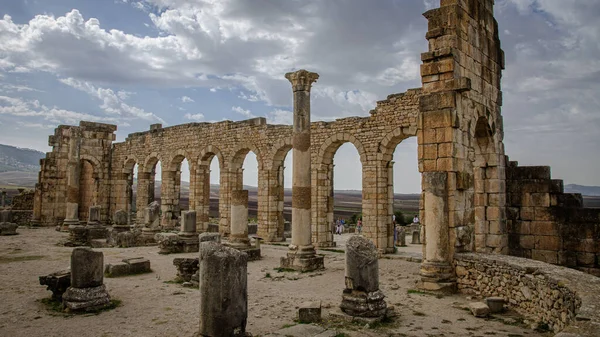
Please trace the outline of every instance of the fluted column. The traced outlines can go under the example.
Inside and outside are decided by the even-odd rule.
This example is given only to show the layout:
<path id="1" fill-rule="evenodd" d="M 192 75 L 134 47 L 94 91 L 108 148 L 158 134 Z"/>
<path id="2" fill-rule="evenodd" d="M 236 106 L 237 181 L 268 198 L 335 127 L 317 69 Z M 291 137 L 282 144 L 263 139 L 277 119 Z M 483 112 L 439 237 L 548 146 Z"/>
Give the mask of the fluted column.
<path id="1" fill-rule="evenodd" d="M 323 258 L 317 255 L 311 241 L 311 145 L 310 114 L 310 91 L 312 83 L 318 79 L 320 75 L 304 70 L 299 71 L 284 75 L 292 84 L 294 102 L 293 109 L 294 120 L 293 125 L 293 161 L 292 194 L 292 243 L 289 247 L 288 258 L 282 258 L 281 263 L 283 267 L 305 271 L 323 268 Z"/>

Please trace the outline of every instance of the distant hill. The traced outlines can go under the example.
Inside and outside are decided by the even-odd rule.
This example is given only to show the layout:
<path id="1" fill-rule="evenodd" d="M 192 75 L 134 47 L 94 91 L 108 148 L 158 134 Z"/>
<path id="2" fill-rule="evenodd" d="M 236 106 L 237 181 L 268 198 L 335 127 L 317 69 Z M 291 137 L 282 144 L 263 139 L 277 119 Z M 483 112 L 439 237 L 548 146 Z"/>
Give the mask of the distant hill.
<path id="1" fill-rule="evenodd" d="M 580 193 L 585 196 L 600 196 L 600 186 L 586 186 L 573 184 L 569 184 L 564 186 L 564 189 L 566 193 Z"/>
<path id="2" fill-rule="evenodd" d="M 45 157 L 44 153 L 39 151 L 0 144 L 0 172 L 18 171 L 19 172 L 36 172 L 40 170 L 39 161 L 40 159 Z"/>

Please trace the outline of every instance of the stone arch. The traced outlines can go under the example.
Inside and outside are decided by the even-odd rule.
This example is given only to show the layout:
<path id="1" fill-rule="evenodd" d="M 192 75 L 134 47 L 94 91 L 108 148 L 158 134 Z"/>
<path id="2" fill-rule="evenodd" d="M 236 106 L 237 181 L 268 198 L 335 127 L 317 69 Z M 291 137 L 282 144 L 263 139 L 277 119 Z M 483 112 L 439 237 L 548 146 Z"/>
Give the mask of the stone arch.
<path id="1" fill-rule="evenodd" d="M 162 163 L 164 162 L 162 156 L 156 152 L 151 153 L 145 157 L 143 167 L 143 171 L 147 173 L 151 173 L 155 166 L 159 161 Z"/>
<path id="2" fill-rule="evenodd" d="M 208 145 L 202 150 L 197 158 L 198 165 L 205 165 L 209 166 L 214 156 L 216 156 L 218 160 L 220 169 L 223 169 L 224 162 L 224 158 L 221 150 L 217 146 L 213 145 Z"/>
<path id="3" fill-rule="evenodd" d="M 223 178 L 226 177 L 224 168 L 225 164 L 223 153 L 221 149 L 214 145 L 208 145 L 202 149 L 196 159 L 197 163 L 193 172 L 190 172 L 191 180 L 194 180 L 193 188 L 190 186 L 190 210 L 193 209 L 197 212 L 197 229 L 202 232 L 208 230 L 210 215 L 210 194 L 211 190 L 210 179 L 211 170 L 210 169 L 213 158 L 216 157 L 219 165 L 220 176 L 219 177 L 219 206 L 218 213 L 219 219 L 226 210 L 224 211 L 226 195 L 224 187 L 227 181 Z"/>
<path id="4" fill-rule="evenodd" d="M 276 241 L 285 241 L 284 232 L 285 221 L 284 214 L 284 162 L 289 152 L 293 148 L 292 141 L 293 137 L 287 137 L 277 141 L 273 146 L 270 157 L 267 161 L 266 179 L 268 186 L 268 195 L 266 196 L 267 202 L 265 218 L 265 224 L 259 228 L 259 235 L 267 240 L 271 242 Z"/>
<path id="5" fill-rule="evenodd" d="M 132 155 L 127 157 L 121 168 L 120 180 L 118 183 L 122 186 L 120 196 L 118 196 L 117 206 L 117 210 L 122 209 L 126 211 L 128 215 L 129 221 L 131 221 L 130 216 L 134 209 L 138 207 L 133 198 L 134 170 L 135 166 L 138 165 L 138 172 L 141 166 L 137 157 Z M 121 195 L 124 199 L 120 199 Z"/>
<path id="6" fill-rule="evenodd" d="M 121 167 L 121 173 L 126 174 L 130 174 L 131 170 L 132 171 L 136 164 L 140 167 L 140 162 L 138 158 L 134 155 L 127 156 Z"/>
<path id="7" fill-rule="evenodd" d="M 334 155 L 341 145 L 348 142 L 353 144 L 359 154 L 361 163 L 363 167 L 366 162 L 366 152 L 364 147 L 362 143 L 354 136 L 350 134 L 346 133 L 340 133 L 330 137 L 324 141 L 319 150 L 317 157 L 317 162 L 319 166 L 328 165 L 332 164 Z"/>
<path id="8" fill-rule="evenodd" d="M 247 154 L 251 151 L 256 155 L 259 170 L 263 168 L 263 160 L 261 152 L 253 143 L 249 143 L 244 145 L 237 145 L 231 152 L 231 156 L 229 161 L 229 165 L 228 165 L 230 169 L 234 169 L 241 168 L 245 159 Z"/>
<path id="9" fill-rule="evenodd" d="M 171 154 L 166 165 L 165 170 L 171 171 L 175 171 L 180 169 L 180 166 L 184 159 L 187 159 L 190 166 L 193 164 L 193 159 L 194 157 L 190 155 L 187 151 L 180 149 L 176 151 L 174 152 L 176 153 Z"/>
<path id="10" fill-rule="evenodd" d="M 293 147 L 293 137 L 286 137 L 286 138 L 278 140 L 272 147 L 273 150 L 270 157 L 268 161 L 270 169 L 275 170 L 283 163 L 288 153 Z"/>
<path id="11" fill-rule="evenodd" d="M 345 143 L 350 143 L 354 146 L 358 153 L 360 158 L 362 174 L 362 185 L 364 189 L 365 170 L 367 162 L 367 158 L 365 149 L 362 143 L 353 135 L 346 133 L 339 133 L 330 137 L 323 142 L 318 151 L 316 165 L 313 169 L 313 179 L 316 179 L 316 186 L 314 181 L 312 185 L 317 187 L 313 188 L 312 197 L 312 221 L 315 225 L 313 227 L 313 242 L 320 247 L 328 247 L 334 245 L 333 238 L 334 210 L 333 181 L 334 170 L 333 165 L 333 158 L 338 149 Z M 364 210 L 364 197 L 363 199 L 363 212 Z"/>
<path id="12" fill-rule="evenodd" d="M 102 168 L 101 163 L 94 157 L 86 155 L 80 155 L 80 169 L 79 192 L 79 219 L 83 221 L 87 221 L 89 213 L 89 207 L 102 204 L 99 199 L 100 177 L 100 172 Z"/>
<path id="13" fill-rule="evenodd" d="M 378 153 L 381 153 L 381 158 L 384 162 L 388 162 L 392 161 L 395 150 L 398 145 L 404 140 L 408 138 L 417 135 L 415 134 L 407 134 L 403 132 L 405 128 L 399 127 L 388 133 L 384 137 L 380 143 Z"/>

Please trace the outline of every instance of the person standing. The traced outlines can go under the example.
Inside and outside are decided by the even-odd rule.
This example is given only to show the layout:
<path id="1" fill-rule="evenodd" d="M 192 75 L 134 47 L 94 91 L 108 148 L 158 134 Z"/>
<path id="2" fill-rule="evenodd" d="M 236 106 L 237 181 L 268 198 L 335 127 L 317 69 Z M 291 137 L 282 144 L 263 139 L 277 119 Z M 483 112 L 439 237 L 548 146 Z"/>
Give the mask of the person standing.
<path id="1" fill-rule="evenodd" d="M 362 221 L 360 218 L 357 222 L 357 228 L 358 234 L 361 234 L 362 232 Z"/>

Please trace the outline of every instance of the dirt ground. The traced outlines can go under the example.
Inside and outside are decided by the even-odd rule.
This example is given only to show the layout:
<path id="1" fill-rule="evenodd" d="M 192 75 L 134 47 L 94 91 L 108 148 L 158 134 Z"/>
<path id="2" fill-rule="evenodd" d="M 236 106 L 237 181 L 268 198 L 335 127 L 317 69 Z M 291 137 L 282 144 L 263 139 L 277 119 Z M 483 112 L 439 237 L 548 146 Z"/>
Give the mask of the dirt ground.
<path id="1" fill-rule="evenodd" d="M 145 257 L 151 261 L 152 273 L 118 278 L 105 278 L 105 283 L 112 298 L 122 302 L 116 309 L 97 314 L 67 315 L 48 310 L 39 300 L 50 297 L 51 293 L 39 284 L 38 277 L 69 267 L 71 248 L 56 246 L 57 242 L 66 238 L 67 233 L 60 233 L 48 228 L 38 229 L 19 228 L 20 235 L 0 237 L 0 336 L 181 336 L 194 336 L 198 329 L 199 291 L 170 282 L 175 278 L 176 270 L 172 263 L 174 257 L 195 257 L 197 253 L 159 255 L 157 247 L 143 247 L 123 249 L 114 248 L 100 249 L 104 254 L 105 264 L 117 262 L 124 258 Z M 484 320 L 474 317 L 463 308 L 470 301 L 464 294 L 440 298 L 415 291 L 415 282 L 418 278 L 419 263 L 396 259 L 380 259 L 380 285 L 389 306 L 394 306 L 399 315 L 390 322 L 374 327 L 365 327 L 361 324 L 324 322 L 323 325 L 347 336 L 548 336 L 530 330 L 510 313 Z M 247 330 L 256 337 L 294 324 L 298 305 L 303 302 L 321 300 L 325 318 L 339 306 L 344 285 L 344 253 L 319 250 L 325 257 L 325 270 L 312 273 L 279 273 L 273 269 L 279 266 L 279 260 L 286 252 L 286 246 L 262 245 L 263 260 L 248 263 L 248 321 Z M 341 248 L 349 235 L 336 236 Z M 418 252 L 419 246 L 406 248 Z"/>

